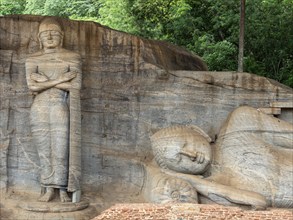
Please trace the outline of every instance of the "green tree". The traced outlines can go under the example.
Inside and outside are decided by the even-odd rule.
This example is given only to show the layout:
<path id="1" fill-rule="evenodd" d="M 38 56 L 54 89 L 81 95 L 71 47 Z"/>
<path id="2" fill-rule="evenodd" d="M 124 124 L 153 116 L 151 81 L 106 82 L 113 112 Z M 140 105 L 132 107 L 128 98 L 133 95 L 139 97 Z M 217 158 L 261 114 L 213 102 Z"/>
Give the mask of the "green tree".
<path id="1" fill-rule="evenodd" d="M 26 0 L 13 0 L 15 1 L 7 0 L 0 0 L 0 15 L 16 14 L 20 14 L 24 11 L 26 3 Z"/>
<path id="2" fill-rule="evenodd" d="M 224 3 L 220 1 L 208 0 L 141 0 L 129 0 L 128 12 L 129 16 L 133 16 L 136 33 L 144 37 L 170 41 L 171 42 L 184 47 L 200 55 L 207 63 L 210 70 L 237 70 L 237 59 L 239 28 L 239 14 L 240 0 L 229 0 Z M 293 28 L 292 24 L 293 16 L 293 0 L 246 0 L 246 23 L 244 57 L 244 71 L 251 72 L 274 79 L 289 86 L 293 87 L 293 59 L 292 55 L 293 47 Z"/>
<path id="3" fill-rule="evenodd" d="M 101 0 L 99 1 L 101 5 L 99 12 L 99 18 L 100 19 L 96 20 L 104 25 L 108 26 L 117 30 L 124 31 L 130 33 L 138 33 L 135 26 L 134 17 L 130 15 L 128 4 L 128 0 L 122 0 L 118 1 L 114 0 Z"/>
<path id="4" fill-rule="evenodd" d="M 27 2 L 24 13 L 29 14 L 43 15 L 58 16 L 65 17 L 73 19 L 86 20 L 97 20 L 99 16 L 100 2 L 99 0 L 70 0 L 72 1 L 66 0 L 27 0 Z"/>
<path id="5" fill-rule="evenodd" d="M 262 0 L 252 1 L 247 1 L 247 14 L 248 12 L 246 27 L 246 61 L 245 65 L 247 71 L 256 73 L 279 81 L 293 87 L 293 57 L 292 53 L 293 49 L 293 28 L 292 24 L 293 18 L 293 0 L 279 0 L 275 1 L 271 0 Z"/>
<path id="6" fill-rule="evenodd" d="M 195 41 L 194 46 L 191 50 L 195 51 L 202 56 L 202 57 L 208 65 L 209 69 L 212 70 L 224 71 L 235 70 L 236 67 L 237 69 L 237 53 L 238 49 L 236 45 L 226 40 L 216 41 L 213 35 L 207 34 L 200 37 Z"/>
<path id="7" fill-rule="evenodd" d="M 100 16 L 99 11 L 100 9 L 102 4 L 100 0 L 75 0 L 69 1 L 67 0 L 66 10 L 65 8 L 65 10 L 67 15 L 72 19 L 83 20 L 87 20 L 98 21 L 98 19 Z"/>
<path id="8" fill-rule="evenodd" d="M 168 41 L 187 48 L 203 57 L 211 70 L 235 70 L 237 67 L 237 55 L 239 12 L 238 6 L 235 8 L 235 1 L 229 1 L 225 4 L 210 0 L 199 0 L 195 1 L 191 0 L 129 0 L 128 9 L 129 15 L 134 17 L 134 22 L 136 33 L 144 37 Z"/>
<path id="9" fill-rule="evenodd" d="M 67 0 L 27 0 L 27 3 L 24 12 L 26 14 L 44 15 L 59 16 L 66 17 L 66 13 L 65 12 Z"/>

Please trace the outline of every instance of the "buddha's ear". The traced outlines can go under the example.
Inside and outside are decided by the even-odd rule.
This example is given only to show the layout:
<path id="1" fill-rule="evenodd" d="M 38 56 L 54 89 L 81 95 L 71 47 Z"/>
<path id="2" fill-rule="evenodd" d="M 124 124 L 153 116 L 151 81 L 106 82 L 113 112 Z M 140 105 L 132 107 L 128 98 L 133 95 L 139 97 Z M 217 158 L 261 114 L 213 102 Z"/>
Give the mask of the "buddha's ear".
<path id="1" fill-rule="evenodd" d="M 209 135 L 205 133 L 202 129 L 194 125 L 190 125 L 186 126 L 188 127 L 199 133 L 201 135 L 210 143 L 212 142 L 212 140 L 209 136 Z"/>

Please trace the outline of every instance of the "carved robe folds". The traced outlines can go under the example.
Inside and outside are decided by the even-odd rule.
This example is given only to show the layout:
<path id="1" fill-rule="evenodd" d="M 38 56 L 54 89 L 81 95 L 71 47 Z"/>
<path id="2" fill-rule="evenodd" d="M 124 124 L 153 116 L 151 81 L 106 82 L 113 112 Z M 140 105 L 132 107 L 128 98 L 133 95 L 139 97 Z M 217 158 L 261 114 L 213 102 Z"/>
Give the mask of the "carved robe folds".
<path id="1" fill-rule="evenodd" d="M 77 76 L 70 81 L 62 84 L 68 84 L 67 89 L 61 89 L 58 85 L 38 92 L 31 107 L 31 128 L 34 144 L 37 148 L 39 156 L 41 168 L 41 185 L 45 187 L 64 188 L 72 192 L 76 191 L 80 189 L 79 183 L 81 170 L 80 163 L 81 156 L 80 151 L 80 99 L 79 92 L 81 84 L 81 60 L 79 55 L 73 52 L 60 48 L 58 52 L 50 53 L 38 52 L 29 57 L 26 62 L 26 68 L 27 80 L 29 87 L 33 82 L 32 78 L 30 74 L 39 74 L 50 80 L 55 80 L 63 74 L 67 72 L 76 72 Z"/>

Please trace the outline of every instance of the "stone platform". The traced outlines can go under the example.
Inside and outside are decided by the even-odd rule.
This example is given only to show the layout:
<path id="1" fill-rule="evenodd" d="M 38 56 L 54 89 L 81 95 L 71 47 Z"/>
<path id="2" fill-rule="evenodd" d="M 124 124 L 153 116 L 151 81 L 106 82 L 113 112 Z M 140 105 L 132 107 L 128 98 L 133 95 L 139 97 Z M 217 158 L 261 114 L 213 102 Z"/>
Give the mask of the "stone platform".
<path id="1" fill-rule="evenodd" d="M 96 216 L 100 213 L 95 206 L 91 205 L 88 201 L 82 201 L 79 203 L 61 203 L 54 200 L 54 201 L 46 203 L 42 202 L 37 202 L 37 195 L 24 193 L 15 192 L 11 192 L 8 194 L 0 193 L 0 219 L 3 220 L 61 220 L 69 219 L 72 220 L 87 220 L 91 219 Z"/>
<path id="2" fill-rule="evenodd" d="M 106 210 L 100 215 L 92 220 L 146 220 L 152 219 L 161 220 L 188 220 L 217 219 L 226 220 L 230 219 L 253 220 L 259 220 L 263 219 L 268 220 L 275 220 L 279 219 L 286 220 L 293 220 L 293 210 L 283 209 L 270 209 L 263 211 L 244 210 L 237 207 L 230 207 L 218 205 L 194 204 L 187 203 L 175 204 L 166 204 L 160 205 L 145 203 L 146 204 L 139 203 L 141 204 L 117 204 Z"/>
<path id="3" fill-rule="evenodd" d="M 79 211 L 85 209 L 89 206 L 89 203 L 85 201 L 81 201 L 83 202 L 76 203 L 68 202 L 64 203 L 56 202 L 50 202 L 46 203 L 42 202 L 29 202 L 31 203 L 23 202 L 19 203 L 18 206 L 19 207 L 23 209 L 28 211 L 41 212 L 61 213 L 64 212 L 72 212 Z"/>

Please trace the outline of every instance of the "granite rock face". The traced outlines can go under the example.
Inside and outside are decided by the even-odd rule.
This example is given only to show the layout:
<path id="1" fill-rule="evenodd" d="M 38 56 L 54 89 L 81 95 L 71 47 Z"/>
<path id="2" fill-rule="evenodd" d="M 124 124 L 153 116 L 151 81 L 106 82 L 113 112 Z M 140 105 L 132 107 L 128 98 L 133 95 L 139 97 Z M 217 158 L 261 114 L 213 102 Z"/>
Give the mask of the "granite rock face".
<path id="1" fill-rule="evenodd" d="M 64 28 L 65 36 L 63 47 L 81 55 L 83 79 L 81 93 L 81 107 L 82 133 L 81 137 L 82 151 L 82 186 L 85 191 L 98 191 L 109 192 L 106 199 L 119 200 L 119 194 L 125 193 L 129 196 L 136 196 L 140 194 L 146 176 L 143 164 L 147 163 L 153 159 L 149 137 L 157 130 L 173 125 L 196 125 L 206 132 L 214 142 L 229 113 L 239 106 L 245 105 L 269 110 L 273 112 L 272 103 L 291 102 L 293 98 L 292 89 L 266 78 L 247 73 L 219 72 L 209 72 L 203 61 L 198 57 L 180 48 L 164 42 L 148 40 L 110 29 L 92 22 L 84 22 L 59 19 Z M 0 95 L 1 101 L 0 105 L 1 129 L 11 131 L 7 156 L 8 182 L 8 187 L 30 191 L 39 191 L 39 163 L 36 148 L 32 145 L 29 116 L 33 97 L 26 84 L 25 71 L 25 61 L 29 55 L 39 50 L 39 44 L 37 36 L 38 27 L 43 17 L 35 16 L 9 16 L 0 18 Z M 283 110 L 279 107 L 278 116 L 292 123 L 292 108 L 286 108 L 286 116 L 282 115 Z M 118 185 L 117 192 L 113 187 Z"/>
<path id="2" fill-rule="evenodd" d="M 293 159 L 293 124 L 266 114 L 254 108 L 247 106 L 243 106 L 234 110 L 228 117 L 219 134 L 215 143 L 211 143 L 211 139 L 206 133 L 196 126 L 171 126 L 160 130 L 150 137 L 156 165 L 151 164 L 146 168 L 149 177 L 145 184 L 145 197 L 152 201 L 165 200 L 173 202 L 177 201 L 185 202 L 187 197 L 191 203 L 197 203 L 197 197 L 192 192 L 197 191 L 200 196 L 200 202 L 204 204 L 203 199 L 208 200 L 224 205 L 248 206 L 257 209 L 265 209 L 269 207 L 293 208 L 292 175 Z"/>

